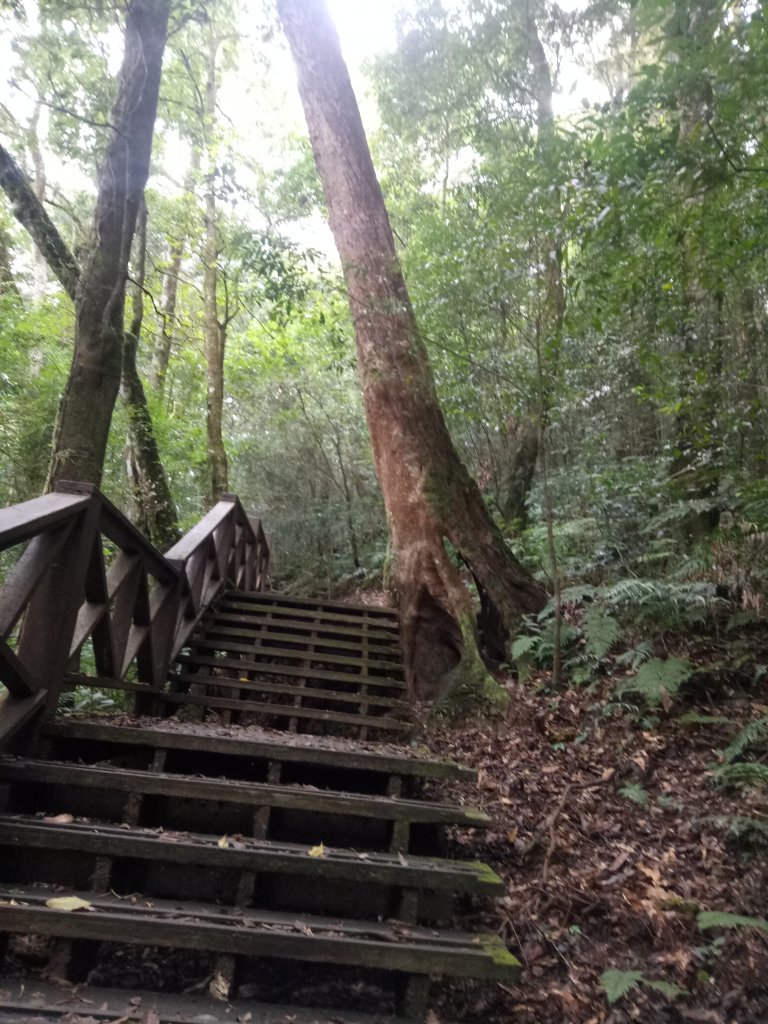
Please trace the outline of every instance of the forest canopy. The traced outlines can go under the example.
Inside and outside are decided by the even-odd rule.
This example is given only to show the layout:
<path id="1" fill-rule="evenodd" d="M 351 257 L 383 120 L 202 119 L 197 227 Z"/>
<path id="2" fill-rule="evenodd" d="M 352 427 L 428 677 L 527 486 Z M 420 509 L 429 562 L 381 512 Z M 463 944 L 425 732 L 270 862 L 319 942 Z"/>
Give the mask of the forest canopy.
<path id="1" fill-rule="evenodd" d="M 391 39 L 345 37 L 342 4 L 337 5 L 344 45 L 368 58 L 353 70 L 404 273 L 454 444 L 507 541 L 544 587 L 603 586 L 628 577 L 721 587 L 759 611 L 768 523 L 766 468 L 766 218 L 766 26 L 761 7 L 749 2 L 556 4 L 493 0 L 415 0 L 391 16 Z M 326 590 L 381 579 L 387 568 L 387 530 L 357 383 L 351 325 L 340 268 L 324 223 L 324 202 L 297 99 L 289 55 L 271 5 L 179 0 L 170 4 L 146 192 L 146 220 L 137 204 L 123 324 L 128 345 L 100 481 L 106 492 L 162 543 L 189 524 L 223 491 L 237 491 L 274 532 L 277 574 L 285 587 Z M 127 28 L 124 5 L 29 1 L 3 5 L 4 96 L 0 110 L 4 194 L 0 202 L 0 500 L 4 505 L 36 496 L 45 486 L 58 407 L 85 312 L 66 285 L 66 259 L 57 274 L 23 225 L 22 201 L 8 184 L 13 164 L 77 268 L 92 266 L 92 222 L 120 101 Z M 164 519 L 150 510 L 163 487 Z"/>

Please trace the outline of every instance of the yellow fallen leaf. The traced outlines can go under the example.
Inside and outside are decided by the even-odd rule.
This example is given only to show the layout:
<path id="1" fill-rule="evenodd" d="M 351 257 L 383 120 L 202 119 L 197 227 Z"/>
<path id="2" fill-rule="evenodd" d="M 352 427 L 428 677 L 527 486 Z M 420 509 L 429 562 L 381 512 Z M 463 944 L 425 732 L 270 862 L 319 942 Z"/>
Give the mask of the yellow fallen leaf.
<path id="1" fill-rule="evenodd" d="M 75 896 L 68 896 L 66 897 L 58 897 L 50 899 L 46 901 L 46 906 L 52 909 L 64 911 L 76 911 L 80 910 L 91 909 L 92 903 Z"/>
<path id="2" fill-rule="evenodd" d="M 308 855 L 312 857 L 319 858 L 324 857 L 326 850 L 322 842 L 320 844 L 309 849 Z"/>
<path id="3" fill-rule="evenodd" d="M 230 844 L 229 843 L 228 836 L 224 834 L 218 841 L 218 847 L 224 849 L 228 848 Z"/>

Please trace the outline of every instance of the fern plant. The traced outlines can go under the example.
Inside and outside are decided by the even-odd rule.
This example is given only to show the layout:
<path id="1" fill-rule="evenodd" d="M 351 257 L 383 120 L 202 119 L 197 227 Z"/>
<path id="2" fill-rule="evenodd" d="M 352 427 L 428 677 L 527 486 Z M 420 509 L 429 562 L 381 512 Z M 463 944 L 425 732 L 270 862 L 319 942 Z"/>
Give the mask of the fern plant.
<path id="1" fill-rule="evenodd" d="M 739 788 L 753 786 L 768 786 L 768 765 L 757 761 L 744 760 L 751 754 L 763 755 L 768 749 L 768 715 L 754 720 L 741 729 L 723 753 L 724 764 L 715 773 L 715 779 L 720 784 Z"/>
<path id="2" fill-rule="evenodd" d="M 654 707 L 675 696 L 684 682 L 693 674 L 693 668 L 687 660 L 675 657 L 664 660 L 653 658 L 643 663 L 634 677 L 627 680 L 618 688 L 619 697 L 630 692 L 641 696 L 649 707 Z"/>

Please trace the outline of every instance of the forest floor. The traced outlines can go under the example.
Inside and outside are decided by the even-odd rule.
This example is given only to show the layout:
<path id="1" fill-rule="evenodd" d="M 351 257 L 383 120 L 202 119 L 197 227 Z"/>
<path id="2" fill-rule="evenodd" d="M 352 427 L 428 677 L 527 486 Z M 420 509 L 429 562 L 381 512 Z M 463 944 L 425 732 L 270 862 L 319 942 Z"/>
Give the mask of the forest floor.
<path id="1" fill-rule="evenodd" d="M 768 1020 L 768 934 L 747 926 L 701 931 L 696 918 L 701 911 L 723 911 L 764 918 L 768 907 L 767 849 L 749 849 L 735 839 L 730 826 L 751 813 L 766 823 L 766 804 L 754 791 L 730 792 L 713 784 L 713 768 L 740 726 L 768 712 L 768 690 L 718 693 L 717 706 L 695 709 L 731 721 L 694 725 L 681 723 L 682 707 L 649 722 L 626 713 L 605 715 L 614 683 L 606 679 L 591 687 L 553 694 L 544 675 L 521 683 L 509 680 L 510 710 L 506 720 L 435 729 L 432 718 L 423 734 L 434 753 L 454 758 L 479 769 L 477 787 L 455 787 L 453 794 L 481 804 L 494 820 L 492 830 L 453 836 L 454 855 L 489 862 L 506 881 L 506 895 L 494 911 L 465 906 L 472 925 L 498 929 L 525 964 L 519 987 L 475 987 L 457 983 L 441 988 L 436 1014 L 429 1022 L 465 1020 L 487 1024 L 621 1024 L 636 1022 L 723 1024 L 766 1024 Z M 636 985 L 610 1006 L 600 976 L 608 970 L 637 973 L 613 982 Z"/>

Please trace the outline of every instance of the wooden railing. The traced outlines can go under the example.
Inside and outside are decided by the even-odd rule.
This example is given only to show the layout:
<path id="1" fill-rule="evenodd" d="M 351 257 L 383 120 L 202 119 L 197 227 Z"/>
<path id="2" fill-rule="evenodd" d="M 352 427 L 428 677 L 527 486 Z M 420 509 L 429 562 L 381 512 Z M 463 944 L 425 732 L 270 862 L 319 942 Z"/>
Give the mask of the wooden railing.
<path id="1" fill-rule="evenodd" d="M 61 482 L 53 493 L 0 511 L 0 554 L 21 544 L 26 546 L 0 587 L 0 681 L 8 691 L 0 700 L 0 746 L 39 713 L 55 708 L 66 680 L 82 669 L 89 676 L 120 682 L 130 673 L 133 682 L 157 688 L 165 685 L 169 667 L 204 612 L 227 585 L 247 590 L 265 590 L 270 552 L 260 521 L 250 519 L 235 495 L 226 495 L 196 526 L 163 556 L 95 486 Z"/>

